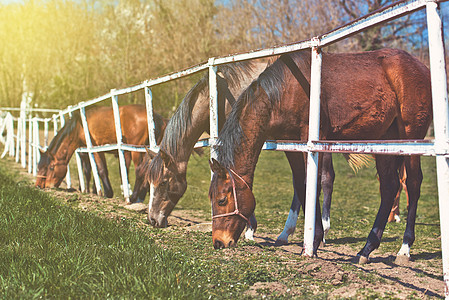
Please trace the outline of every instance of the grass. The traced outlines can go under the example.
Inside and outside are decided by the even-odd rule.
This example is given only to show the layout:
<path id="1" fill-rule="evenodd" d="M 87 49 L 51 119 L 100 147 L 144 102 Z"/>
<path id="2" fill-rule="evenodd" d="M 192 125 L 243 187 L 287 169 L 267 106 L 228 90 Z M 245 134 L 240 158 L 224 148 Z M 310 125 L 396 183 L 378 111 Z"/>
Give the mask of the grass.
<path id="1" fill-rule="evenodd" d="M 0 280 L 0 298 L 181 298 L 186 299 L 221 298 L 249 298 L 247 293 L 255 284 L 276 282 L 285 285 L 291 293 L 285 294 L 271 290 L 265 285 L 258 289 L 258 297 L 266 295 L 272 298 L 327 298 L 338 287 L 350 285 L 353 278 L 346 278 L 351 274 L 372 285 L 384 283 L 385 279 L 375 273 L 369 273 L 343 261 L 334 263 L 345 275 L 338 285 L 333 284 L 331 278 L 316 276 L 326 271 L 313 267 L 314 261 L 308 261 L 298 255 L 286 255 L 282 248 L 240 240 L 238 248 L 213 251 L 210 232 L 197 232 L 174 226 L 164 230 L 142 226 L 146 216 L 107 219 L 99 216 L 108 212 L 86 212 L 77 208 L 79 194 L 70 194 L 63 200 L 29 187 L 29 183 L 19 181 L 19 174 L 13 174 L 7 163 L 0 161 Z M 332 226 L 328 243 L 349 246 L 355 254 L 364 244 L 380 203 L 375 167 L 369 167 L 354 174 L 342 157 L 335 154 L 334 161 L 336 176 L 331 214 Z M 254 189 L 257 202 L 256 213 L 260 232 L 280 234 L 287 216 L 293 193 L 289 165 L 282 152 L 262 152 L 256 171 Z M 429 257 L 440 257 L 438 204 L 434 158 L 422 158 L 424 179 L 417 217 L 416 240 L 412 253 L 414 260 L 425 268 Z M 188 190 L 175 209 L 192 211 L 210 221 L 210 204 L 207 196 L 210 180 L 207 156 L 203 157 L 194 156 L 190 159 L 188 171 Z M 395 253 L 399 248 L 405 226 L 404 222 L 388 224 L 379 251 L 383 253 Z M 109 170 L 115 194 L 120 195 L 117 160 L 109 155 Z M 379 292 L 368 287 L 357 292 L 358 297 L 376 298 Z M 303 218 L 299 218 L 296 234 L 291 241 L 302 244 Z M 401 217 L 405 220 L 405 195 L 401 202 Z M 123 208 L 114 204 L 112 209 L 119 214 Z M 415 276 L 429 276 L 427 271 Z"/>
<path id="2" fill-rule="evenodd" d="M 2 299 L 21 298 L 111 298 L 206 298 L 204 289 L 197 288 L 202 279 L 201 274 L 192 275 L 192 270 L 199 269 L 194 261 L 184 261 L 182 256 L 157 246 L 150 236 L 125 220 L 117 224 L 91 214 L 74 209 L 42 192 L 23 184 L 17 184 L 7 177 L 8 172 L 2 167 L 0 171 L 0 247 L 0 294 Z"/>

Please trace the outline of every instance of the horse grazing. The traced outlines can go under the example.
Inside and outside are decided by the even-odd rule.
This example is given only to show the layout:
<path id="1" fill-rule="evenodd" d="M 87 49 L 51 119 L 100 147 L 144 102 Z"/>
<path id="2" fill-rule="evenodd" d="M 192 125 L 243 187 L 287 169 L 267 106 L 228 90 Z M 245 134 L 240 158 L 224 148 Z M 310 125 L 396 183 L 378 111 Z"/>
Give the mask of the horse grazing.
<path id="1" fill-rule="evenodd" d="M 217 147 L 217 160 L 211 160 L 211 168 L 214 173 L 209 192 L 213 212 L 212 239 L 215 248 L 229 247 L 236 244 L 248 219 L 254 212 L 256 204 L 252 188 L 255 167 L 264 142 L 269 136 L 279 139 L 308 140 L 309 100 L 304 90 L 298 82 L 295 68 L 287 67 L 285 56 L 294 61 L 294 65 L 310 81 L 311 54 L 307 50 L 292 54 L 286 54 L 269 67 L 242 93 L 220 132 Z M 322 53 L 321 117 L 320 139 L 347 140 L 423 139 L 432 119 L 430 73 L 426 66 L 404 51 L 391 49 L 367 52 L 340 54 Z M 378 247 L 391 209 L 394 197 L 399 189 L 398 169 L 405 162 L 409 200 L 408 218 L 402 246 L 397 256 L 407 259 L 415 238 L 414 231 L 416 212 L 422 178 L 419 155 L 404 157 L 389 155 L 375 155 L 380 184 L 381 204 L 375 222 L 364 247 L 358 254 L 359 262 L 366 262 L 371 252 Z M 305 154 L 296 152 L 289 157 L 294 178 L 295 194 L 304 208 L 305 202 Z M 318 197 L 317 199 L 315 234 L 313 249 L 315 256 L 323 236 Z"/>
<path id="2" fill-rule="evenodd" d="M 77 148 L 86 146 L 84 131 L 80 117 L 80 113 L 77 110 L 69 121 L 59 131 L 50 144 L 46 152 L 41 153 L 41 158 L 38 165 L 38 174 L 35 186 L 43 188 L 59 187 L 66 174 L 68 162 Z M 148 130 L 146 109 L 144 105 L 124 105 L 119 108 L 123 139 L 123 143 L 135 145 L 144 145 L 148 143 Z M 95 107 L 86 111 L 86 117 L 93 146 L 117 143 L 112 107 Z M 100 177 L 102 181 L 104 189 L 104 195 L 107 197 L 113 197 L 113 191 L 109 180 L 105 157 L 103 152 L 96 152 L 94 155 Z M 156 114 L 154 114 L 157 141 L 160 142 L 167 120 Z M 126 167 L 128 169 L 132 159 L 136 167 L 142 161 L 143 153 L 137 152 L 125 152 Z M 143 191 L 139 196 L 144 198 L 147 191 Z M 112 152 L 116 154 L 116 150 Z"/>
<path id="3" fill-rule="evenodd" d="M 150 185 L 150 198 L 148 218 L 151 224 L 156 227 L 164 227 L 168 225 L 167 218 L 187 189 L 187 182 L 186 177 L 188 161 L 195 144 L 203 133 L 209 131 L 209 89 L 208 74 L 206 74 L 189 91 L 168 123 L 160 147 L 159 154 L 151 153 L 149 158 L 144 160 L 152 163 L 140 166 L 147 175 L 146 180 Z M 232 105 L 240 94 L 267 66 L 266 62 L 252 61 L 254 62 L 242 62 L 218 67 L 217 82 L 219 113 L 219 127 L 221 128 L 225 119 L 225 113 L 230 111 Z"/>

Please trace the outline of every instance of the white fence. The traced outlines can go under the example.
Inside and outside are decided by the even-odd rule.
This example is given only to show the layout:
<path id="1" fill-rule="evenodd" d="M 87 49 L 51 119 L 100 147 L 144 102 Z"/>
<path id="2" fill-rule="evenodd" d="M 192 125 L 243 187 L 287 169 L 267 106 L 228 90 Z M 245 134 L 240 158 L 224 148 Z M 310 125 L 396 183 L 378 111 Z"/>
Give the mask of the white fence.
<path id="1" fill-rule="evenodd" d="M 310 48 L 312 52 L 309 134 L 308 143 L 289 142 L 269 142 L 264 144 L 264 149 L 284 151 L 295 151 L 308 152 L 306 206 L 307 206 L 304 229 L 304 254 L 310 256 L 313 252 L 313 246 L 316 190 L 318 170 L 318 152 L 336 152 L 375 153 L 406 155 L 414 154 L 436 156 L 437 167 L 443 265 L 443 272 L 445 287 L 444 296 L 449 299 L 449 114 L 441 16 L 439 10 L 439 4 L 448 0 L 404 0 L 361 18 L 330 32 L 306 41 L 224 57 L 211 58 L 206 62 L 185 70 L 147 81 L 135 86 L 119 90 L 114 90 L 103 96 L 68 108 L 60 112 L 60 116 L 80 109 L 88 147 L 76 151 L 80 178 L 83 184 L 79 153 L 84 152 L 89 154 L 97 191 L 102 190 L 94 161 L 93 153 L 99 151 L 118 150 L 121 169 L 123 193 L 127 200 L 130 195 L 128 181 L 125 170 L 124 151 L 144 151 L 143 149 L 123 144 L 121 137 L 120 119 L 117 99 L 119 95 L 144 90 L 146 100 L 151 149 L 158 151 L 155 143 L 151 87 L 208 69 L 209 73 L 210 105 L 210 140 L 198 142 L 196 146 L 200 147 L 215 144 L 218 133 L 218 115 L 216 75 L 218 65 L 282 54 Z M 407 141 L 367 141 L 363 142 L 319 141 L 320 84 L 321 78 L 321 55 L 319 50 L 324 47 L 374 26 L 414 12 L 426 8 L 429 37 L 429 50 L 432 88 L 435 140 L 429 142 Z M 118 144 L 93 147 L 89 135 L 85 114 L 85 107 L 108 99 L 112 100 Z M 15 150 L 10 146 L 10 155 Z M 20 148 L 24 150 L 24 143 Z M 19 146 L 19 138 L 16 145 Z"/>

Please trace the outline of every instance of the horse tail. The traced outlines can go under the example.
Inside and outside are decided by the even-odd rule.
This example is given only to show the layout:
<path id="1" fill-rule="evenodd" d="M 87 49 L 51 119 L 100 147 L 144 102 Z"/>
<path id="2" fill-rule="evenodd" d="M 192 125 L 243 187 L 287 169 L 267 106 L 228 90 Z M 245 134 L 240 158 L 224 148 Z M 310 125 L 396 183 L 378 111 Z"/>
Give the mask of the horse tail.
<path id="1" fill-rule="evenodd" d="M 352 170 L 356 173 L 361 169 L 365 167 L 369 167 L 373 163 L 374 159 L 371 155 L 363 154 L 358 154 L 354 153 L 348 154 L 344 153 L 343 155 L 347 161 Z"/>

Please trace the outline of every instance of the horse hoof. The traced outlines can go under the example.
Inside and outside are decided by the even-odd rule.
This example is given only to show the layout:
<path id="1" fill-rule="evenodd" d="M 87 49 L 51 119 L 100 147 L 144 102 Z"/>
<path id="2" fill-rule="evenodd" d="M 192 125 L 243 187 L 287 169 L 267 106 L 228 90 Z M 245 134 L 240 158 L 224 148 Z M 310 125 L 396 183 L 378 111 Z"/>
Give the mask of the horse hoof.
<path id="1" fill-rule="evenodd" d="M 368 257 L 365 257 L 361 255 L 357 255 L 356 259 L 356 263 L 362 265 L 369 263 L 370 261 Z"/>
<path id="2" fill-rule="evenodd" d="M 395 260 L 395 264 L 400 265 L 407 265 L 410 261 L 410 257 L 406 255 L 397 255 L 396 259 Z"/>
<path id="3" fill-rule="evenodd" d="M 288 240 L 279 239 L 279 238 L 275 241 L 275 245 L 279 246 L 283 245 L 287 245 L 288 244 Z"/>

